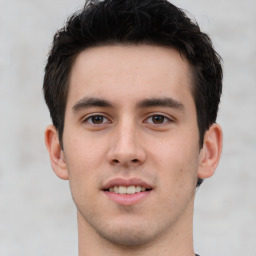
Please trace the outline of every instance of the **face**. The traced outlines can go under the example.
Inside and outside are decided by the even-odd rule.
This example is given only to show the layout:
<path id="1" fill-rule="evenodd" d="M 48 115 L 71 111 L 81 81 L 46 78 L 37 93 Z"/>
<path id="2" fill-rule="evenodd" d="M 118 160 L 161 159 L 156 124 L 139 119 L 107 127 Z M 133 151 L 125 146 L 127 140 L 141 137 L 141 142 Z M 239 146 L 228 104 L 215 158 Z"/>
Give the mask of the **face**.
<path id="1" fill-rule="evenodd" d="M 81 222 L 100 237 L 116 244 L 129 245 L 138 245 L 148 243 L 161 237 L 169 235 L 191 222 L 193 207 L 193 202 L 197 179 L 197 174 L 200 161 L 199 138 L 195 105 L 192 97 L 189 64 L 175 49 L 155 46 L 120 46 L 104 46 L 87 49 L 78 55 L 73 67 L 70 78 L 70 84 L 67 101 L 63 138 L 63 160 L 66 166 L 72 195 L 78 210 L 79 222 Z"/>

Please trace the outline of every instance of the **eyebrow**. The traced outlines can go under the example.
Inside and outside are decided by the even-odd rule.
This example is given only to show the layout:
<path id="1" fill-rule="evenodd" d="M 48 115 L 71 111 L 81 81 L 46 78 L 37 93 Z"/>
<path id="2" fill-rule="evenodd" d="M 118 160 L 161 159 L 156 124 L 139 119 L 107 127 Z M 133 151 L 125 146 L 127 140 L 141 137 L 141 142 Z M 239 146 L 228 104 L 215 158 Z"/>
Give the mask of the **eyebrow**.
<path id="1" fill-rule="evenodd" d="M 154 107 L 156 106 L 163 107 L 167 107 L 176 109 L 180 110 L 184 110 L 184 105 L 180 102 L 172 98 L 166 97 L 168 98 L 151 98 L 143 100 L 136 105 L 140 108 Z"/>
<path id="2" fill-rule="evenodd" d="M 137 103 L 137 107 L 140 108 L 157 107 L 155 106 L 163 107 L 167 107 L 176 109 L 180 110 L 184 110 L 184 105 L 180 102 L 172 98 L 167 97 L 169 98 L 153 98 L 145 99 Z M 92 107 L 113 107 L 113 105 L 108 101 L 104 99 L 92 97 L 86 97 L 80 100 L 72 107 L 73 111 L 78 111 L 81 109 Z"/>
<path id="3" fill-rule="evenodd" d="M 72 108 L 75 111 L 77 111 L 84 108 L 95 107 L 113 107 L 111 103 L 103 99 L 99 98 L 97 98 L 85 97 L 77 102 Z"/>

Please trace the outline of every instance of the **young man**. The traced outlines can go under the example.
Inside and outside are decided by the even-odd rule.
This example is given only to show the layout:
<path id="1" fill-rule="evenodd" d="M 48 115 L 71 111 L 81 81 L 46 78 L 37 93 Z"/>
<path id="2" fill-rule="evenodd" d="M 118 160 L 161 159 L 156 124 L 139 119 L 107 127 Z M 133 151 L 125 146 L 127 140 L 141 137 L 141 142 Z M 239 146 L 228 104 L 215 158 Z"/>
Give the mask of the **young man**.
<path id="1" fill-rule="evenodd" d="M 50 156 L 52 168 L 58 177 L 69 181 L 78 216 L 79 256 L 149 255 L 188 256 L 194 255 L 192 231 L 194 196 L 197 188 L 204 179 L 212 176 L 218 164 L 222 146 L 222 131 L 219 125 L 215 123 L 222 89 L 222 70 L 219 57 L 213 49 L 210 39 L 181 10 L 164 0 L 107 0 L 101 1 L 87 2 L 84 9 L 74 15 L 68 20 L 67 25 L 56 33 L 45 71 L 44 88 L 45 99 L 54 123 L 46 128 L 45 141 Z"/>

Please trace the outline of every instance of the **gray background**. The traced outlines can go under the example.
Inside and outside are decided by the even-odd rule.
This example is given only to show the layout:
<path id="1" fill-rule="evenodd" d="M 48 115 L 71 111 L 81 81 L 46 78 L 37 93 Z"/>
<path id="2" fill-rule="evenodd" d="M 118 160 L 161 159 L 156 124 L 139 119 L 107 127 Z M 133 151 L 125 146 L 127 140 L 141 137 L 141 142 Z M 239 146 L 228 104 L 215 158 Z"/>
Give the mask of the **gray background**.
<path id="1" fill-rule="evenodd" d="M 57 178 L 51 170 L 43 138 L 44 128 L 50 121 L 48 111 L 44 103 L 41 89 L 43 77 L 43 69 L 54 32 L 63 25 L 67 17 L 74 11 L 83 6 L 83 1 L 73 0 L 0 0 L 0 256 L 77 255 L 76 212 L 69 191 L 68 183 Z M 224 59 L 225 76 L 223 97 L 218 121 L 224 129 L 224 146 L 222 159 L 215 175 L 204 183 L 197 193 L 195 209 L 195 250 L 203 256 L 228 255 L 226 256 L 256 255 L 256 204 L 255 200 L 256 188 L 256 84 L 256 2 L 252 0 L 208 0 L 180 1 L 176 0 L 172 2 L 189 11 L 202 27 L 212 38 L 216 49 Z"/>

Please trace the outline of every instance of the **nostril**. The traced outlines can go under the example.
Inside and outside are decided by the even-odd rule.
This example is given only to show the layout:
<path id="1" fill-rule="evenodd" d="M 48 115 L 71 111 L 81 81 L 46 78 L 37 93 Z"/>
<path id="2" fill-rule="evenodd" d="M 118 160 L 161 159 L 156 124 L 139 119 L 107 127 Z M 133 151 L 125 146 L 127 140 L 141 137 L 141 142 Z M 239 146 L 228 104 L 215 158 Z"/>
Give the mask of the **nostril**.
<path id="1" fill-rule="evenodd" d="M 129 158 L 125 159 L 121 159 L 115 158 L 111 160 L 111 164 L 114 165 L 120 165 L 118 164 L 122 165 L 127 166 L 130 164 L 133 164 L 138 165 L 140 162 L 140 160 L 136 158 L 132 159 L 133 158 L 127 159 Z"/>

